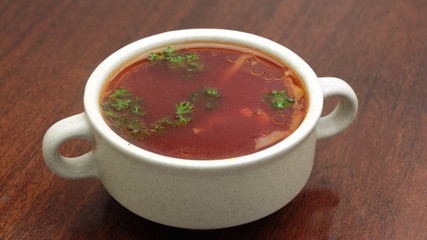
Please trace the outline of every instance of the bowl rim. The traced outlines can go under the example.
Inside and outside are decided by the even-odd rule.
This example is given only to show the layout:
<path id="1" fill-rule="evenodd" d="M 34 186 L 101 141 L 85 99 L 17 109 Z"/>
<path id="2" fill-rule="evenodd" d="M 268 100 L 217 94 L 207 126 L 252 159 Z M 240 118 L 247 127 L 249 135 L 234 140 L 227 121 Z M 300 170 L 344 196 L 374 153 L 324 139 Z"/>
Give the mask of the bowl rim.
<path id="1" fill-rule="evenodd" d="M 248 166 L 270 159 L 276 159 L 295 147 L 312 133 L 320 117 L 323 106 L 323 96 L 317 76 L 308 64 L 296 54 L 289 49 L 275 42 L 260 36 L 249 33 L 233 30 L 206 28 L 193 28 L 195 29 L 174 30 L 146 37 L 131 43 L 114 52 L 98 65 L 87 81 L 84 93 L 84 109 L 96 138 L 100 138 L 106 141 L 114 148 L 138 161 L 169 167 L 192 169 L 218 169 Z M 205 160 L 184 159 L 166 156 L 148 151 L 134 145 L 122 138 L 111 129 L 103 119 L 99 105 L 99 97 L 105 82 L 119 68 L 141 59 L 144 54 L 148 55 L 150 50 L 165 46 L 192 42 L 210 42 L 239 45 L 257 50 L 285 63 L 290 67 L 300 76 L 304 83 L 309 96 L 309 106 L 305 119 L 294 133 L 283 140 L 263 150 L 247 155 L 225 159 Z"/>

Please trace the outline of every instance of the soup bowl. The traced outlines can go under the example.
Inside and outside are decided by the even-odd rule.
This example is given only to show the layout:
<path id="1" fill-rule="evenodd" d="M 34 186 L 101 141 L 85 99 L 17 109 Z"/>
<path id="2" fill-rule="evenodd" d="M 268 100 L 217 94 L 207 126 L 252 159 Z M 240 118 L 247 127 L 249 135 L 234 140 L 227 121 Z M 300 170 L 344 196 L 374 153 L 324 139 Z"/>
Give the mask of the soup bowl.
<path id="1" fill-rule="evenodd" d="M 148 37 L 132 43 L 113 53 L 99 65 L 88 79 L 84 94 L 84 112 L 59 121 L 49 128 L 43 139 L 43 153 L 46 164 L 58 176 L 71 179 L 86 178 L 98 178 L 109 193 L 122 205 L 139 216 L 158 223 L 176 227 L 194 229 L 214 229 L 234 226 L 250 222 L 264 217 L 282 208 L 300 192 L 309 179 L 313 165 L 316 141 L 336 134 L 348 127 L 356 115 L 358 105 L 356 95 L 350 86 L 342 80 L 330 77 L 318 78 L 307 63 L 286 47 L 265 38 L 244 32 L 220 29 L 187 29 L 167 32 Z M 132 144 L 120 137 L 107 125 L 102 116 L 99 101 L 104 83 L 120 69 L 137 61 L 151 50 L 170 45 L 196 41 L 240 45 L 259 51 L 287 65 L 295 71 L 304 83 L 309 97 L 309 104 L 306 116 L 302 123 L 289 137 L 266 149 L 247 155 L 233 158 L 201 161 L 168 157 L 147 151 Z M 77 157 L 67 158 L 58 153 L 59 148 L 65 141 L 75 138 L 88 139 L 94 143 L 93 149 L 87 153 Z M 321 117 L 324 99 L 333 96 L 339 97 L 338 105 L 329 115 Z"/>

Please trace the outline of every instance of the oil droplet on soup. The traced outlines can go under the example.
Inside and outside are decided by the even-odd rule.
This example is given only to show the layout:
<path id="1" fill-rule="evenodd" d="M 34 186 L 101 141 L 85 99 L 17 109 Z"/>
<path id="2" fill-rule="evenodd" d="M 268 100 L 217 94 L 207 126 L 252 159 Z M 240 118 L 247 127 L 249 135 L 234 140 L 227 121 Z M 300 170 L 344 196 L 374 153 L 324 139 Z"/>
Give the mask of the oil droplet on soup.
<path id="1" fill-rule="evenodd" d="M 267 148 L 286 138 L 295 131 L 304 119 L 308 109 L 308 98 L 305 87 L 299 77 L 289 67 L 274 60 L 260 52 L 235 46 L 205 43 L 206 45 L 188 45 L 170 46 L 152 51 L 144 58 L 119 71 L 110 81 L 106 82 L 100 100 L 103 117 L 112 130 L 129 142 L 146 150 L 166 156 L 188 159 L 209 160 L 231 158 L 250 154 Z"/>

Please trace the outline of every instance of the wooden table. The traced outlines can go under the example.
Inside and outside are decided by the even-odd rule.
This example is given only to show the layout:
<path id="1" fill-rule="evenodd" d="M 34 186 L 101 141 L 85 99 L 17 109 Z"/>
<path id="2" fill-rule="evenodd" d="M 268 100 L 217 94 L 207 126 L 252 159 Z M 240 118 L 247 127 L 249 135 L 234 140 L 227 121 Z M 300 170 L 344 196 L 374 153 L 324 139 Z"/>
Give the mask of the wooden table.
<path id="1" fill-rule="evenodd" d="M 139 1 L 2 0 L 0 4 L 0 100 L 1 126 L 0 137 L 0 239 L 306 239 L 427 239 L 427 2 L 423 0 L 368 0 L 290 1 L 268 0 L 199 1 L 195 0 Z M 45 165 L 41 150 L 41 141 L 46 130 L 56 121 L 83 111 L 83 93 L 86 81 L 97 65 L 112 52 L 135 40 L 164 31 L 197 27 L 224 28 L 244 31 L 263 36 L 288 47 L 305 59 L 320 76 L 334 76 L 342 78 L 353 87 L 359 98 L 359 112 L 353 124 L 341 134 L 318 142 L 313 171 L 304 189 L 293 201 L 272 215 L 251 223 L 226 229 L 202 231 L 179 229 L 151 222 L 133 214 L 116 202 L 106 191 L 98 179 L 67 180 L 54 175 Z M 76 156 L 92 148 L 87 142 L 74 140 L 63 145 L 61 153 L 68 156 Z M 326 101 L 326 112 L 333 107 L 335 101 Z"/>

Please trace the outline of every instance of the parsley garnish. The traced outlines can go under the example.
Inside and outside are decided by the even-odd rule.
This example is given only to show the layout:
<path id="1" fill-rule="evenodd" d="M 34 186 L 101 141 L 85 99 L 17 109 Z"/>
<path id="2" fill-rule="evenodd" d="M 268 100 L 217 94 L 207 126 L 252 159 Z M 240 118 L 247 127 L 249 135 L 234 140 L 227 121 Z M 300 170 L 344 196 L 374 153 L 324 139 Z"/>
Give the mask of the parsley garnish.
<path id="1" fill-rule="evenodd" d="M 140 136 L 141 135 L 146 135 L 147 130 L 144 122 L 143 122 L 138 119 L 146 114 L 142 110 L 142 105 L 141 107 L 142 99 L 133 96 L 128 90 L 122 89 L 116 89 L 108 98 L 107 102 L 101 105 L 105 116 L 110 118 L 113 122 L 113 126 L 119 129 L 125 130 L 128 134 Z"/>
<path id="2" fill-rule="evenodd" d="M 276 109 L 281 110 L 288 106 L 290 106 L 296 101 L 292 98 L 289 98 L 287 97 L 288 91 L 283 91 L 285 90 L 281 91 L 274 91 L 265 93 L 262 99 L 265 102 L 269 101 L 267 100 L 268 98 L 271 105 L 270 106 L 274 109 Z"/>
<path id="3" fill-rule="evenodd" d="M 207 109 L 212 109 L 218 107 L 219 104 L 218 100 L 221 96 L 221 94 L 218 89 L 212 88 L 202 88 L 200 89 L 195 91 L 189 96 L 190 100 L 194 103 L 199 102 L 203 103 L 204 107 Z"/>
<path id="4" fill-rule="evenodd" d="M 128 90 L 122 89 L 117 89 L 114 93 L 110 95 L 110 99 L 121 98 L 130 97 L 131 95 Z"/>
<path id="5" fill-rule="evenodd" d="M 148 58 L 149 61 L 153 62 L 151 63 L 161 62 L 165 62 L 169 64 L 170 66 L 179 68 L 184 69 L 188 72 L 201 71 L 201 65 L 198 61 L 200 60 L 200 56 L 193 54 L 179 55 L 179 53 L 175 49 L 170 46 L 169 46 L 161 52 L 157 53 L 152 52 Z"/>
<path id="6" fill-rule="evenodd" d="M 209 88 L 202 88 L 195 91 L 190 95 L 190 101 L 181 101 L 175 104 L 175 109 L 176 119 L 172 120 L 169 118 L 162 118 L 151 124 L 149 126 L 142 120 L 146 113 L 142 109 L 142 99 L 135 97 L 126 89 L 117 89 L 106 98 L 106 103 L 101 104 L 103 111 L 105 117 L 111 120 L 113 126 L 126 134 L 142 139 L 152 134 L 162 132 L 169 128 L 188 124 L 192 119 L 192 114 L 194 110 L 194 104 L 199 102 L 204 105 L 206 109 L 208 109 L 218 106 L 218 99 L 221 95 L 217 89 Z"/>
<path id="7" fill-rule="evenodd" d="M 191 119 L 189 115 L 193 112 L 194 108 L 193 107 L 189 102 L 185 101 L 181 101 L 179 104 L 175 104 L 177 119 L 178 117 L 178 123 L 176 124 L 180 125 L 187 124 Z"/>
<path id="8" fill-rule="evenodd" d="M 222 95 L 220 94 L 218 89 L 212 89 L 206 88 L 202 90 L 205 92 L 206 96 L 207 95 L 214 98 L 218 98 Z"/>
<path id="9" fill-rule="evenodd" d="M 132 93 L 131 95 L 128 90 L 122 89 L 117 89 L 116 91 L 109 96 L 109 101 L 107 101 L 107 103 L 101 105 L 106 113 L 111 116 L 116 115 L 120 113 L 125 114 L 128 112 L 130 112 L 137 116 L 142 116 L 146 113 L 140 112 L 142 100 L 136 97 L 132 97 Z"/>

